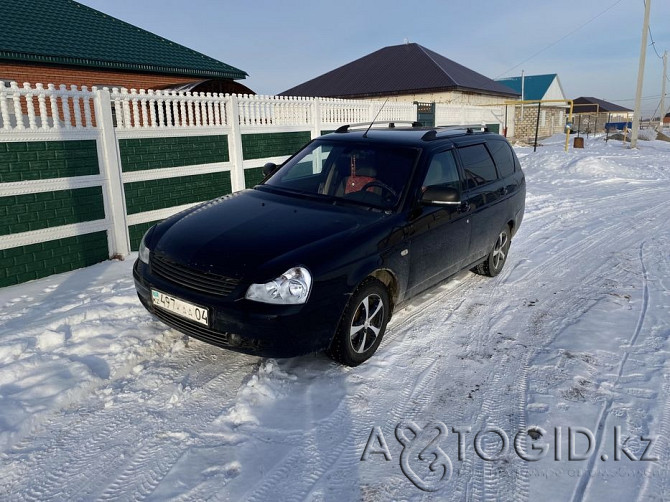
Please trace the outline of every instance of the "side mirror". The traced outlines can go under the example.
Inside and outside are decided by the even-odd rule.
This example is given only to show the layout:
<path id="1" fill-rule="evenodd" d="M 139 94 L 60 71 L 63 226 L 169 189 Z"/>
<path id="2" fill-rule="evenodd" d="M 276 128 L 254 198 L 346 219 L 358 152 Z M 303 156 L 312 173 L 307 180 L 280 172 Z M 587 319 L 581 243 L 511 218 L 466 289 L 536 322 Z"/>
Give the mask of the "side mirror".
<path id="1" fill-rule="evenodd" d="M 421 203 L 428 205 L 460 206 L 461 204 L 460 195 L 458 190 L 450 187 L 443 187 L 438 185 L 434 185 L 426 188 L 426 189 L 421 198 Z"/>
<path id="2" fill-rule="evenodd" d="M 267 162 L 262 168 L 262 172 L 264 176 L 267 176 L 273 173 L 273 172 L 277 170 L 278 166 L 276 164 L 272 162 Z"/>

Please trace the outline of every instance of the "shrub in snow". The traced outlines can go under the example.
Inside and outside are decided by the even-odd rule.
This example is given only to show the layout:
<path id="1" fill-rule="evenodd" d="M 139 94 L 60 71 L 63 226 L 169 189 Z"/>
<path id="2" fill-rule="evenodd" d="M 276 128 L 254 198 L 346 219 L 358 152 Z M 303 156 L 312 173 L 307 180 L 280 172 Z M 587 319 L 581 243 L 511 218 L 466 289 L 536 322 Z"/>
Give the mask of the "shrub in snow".
<path id="1" fill-rule="evenodd" d="M 648 141 L 652 141 L 656 139 L 657 137 L 657 133 L 653 128 L 649 128 L 647 129 L 642 129 L 640 130 L 638 135 L 638 139 Z"/>

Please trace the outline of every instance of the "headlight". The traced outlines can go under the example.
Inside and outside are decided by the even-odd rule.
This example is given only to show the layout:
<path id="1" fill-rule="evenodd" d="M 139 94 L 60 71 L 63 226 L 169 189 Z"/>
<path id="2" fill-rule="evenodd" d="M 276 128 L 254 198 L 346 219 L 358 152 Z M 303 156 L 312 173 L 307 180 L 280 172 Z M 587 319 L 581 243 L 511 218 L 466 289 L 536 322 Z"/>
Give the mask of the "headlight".
<path id="1" fill-rule="evenodd" d="M 312 280 L 311 275 L 308 270 L 302 267 L 296 267 L 290 269 L 274 280 L 264 284 L 252 284 L 248 289 L 244 298 L 254 301 L 273 304 L 302 304 L 306 302 L 311 289 Z"/>
<path id="2" fill-rule="evenodd" d="M 150 251 L 148 247 L 146 246 L 145 242 L 148 231 L 147 232 L 143 237 L 140 243 L 139 248 L 139 260 L 146 264 L 149 264 Z"/>

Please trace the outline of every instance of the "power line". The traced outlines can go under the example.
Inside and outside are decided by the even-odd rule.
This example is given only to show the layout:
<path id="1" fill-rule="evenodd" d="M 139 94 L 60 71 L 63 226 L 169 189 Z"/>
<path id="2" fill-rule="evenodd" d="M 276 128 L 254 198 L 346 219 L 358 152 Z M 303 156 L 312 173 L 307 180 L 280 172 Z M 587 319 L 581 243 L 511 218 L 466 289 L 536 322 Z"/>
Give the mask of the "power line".
<path id="1" fill-rule="evenodd" d="M 656 108 L 652 114 L 651 113 L 652 120 L 655 116 L 657 111 L 659 110 L 660 106 L 660 100 Z"/>
<path id="2" fill-rule="evenodd" d="M 658 58 L 662 60 L 663 58 L 659 53 L 657 49 L 656 48 L 655 41 L 653 40 L 653 36 L 651 31 L 651 27 L 649 27 L 649 35 L 651 39 L 651 43 L 650 44 L 653 48 Z"/>
<path id="3" fill-rule="evenodd" d="M 642 97 L 641 99 L 644 100 L 658 99 L 661 95 L 660 94 L 658 95 Z M 614 99 L 610 100 L 615 102 L 618 101 L 625 101 L 623 102 L 630 101 L 635 101 L 635 98 L 626 98 L 624 99 Z"/>
<path id="4" fill-rule="evenodd" d="M 654 51 L 659 59 L 663 60 L 663 58 L 659 53 L 656 47 L 651 28 L 651 25 L 649 25 L 648 28 L 649 35 L 651 42 L 650 44 L 654 50 Z M 646 0 L 643 0 L 643 4 L 644 4 L 646 8 Z"/>
<path id="5" fill-rule="evenodd" d="M 607 8 L 570 32 L 561 38 L 554 42 L 546 46 L 542 49 L 532 55 L 518 64 L 510 68 L 496 77 L 494 78 L 497 79 L 527 62 L 548 49 L 556 45 L 569 37 L 593 21 L 607 12 L 620 3 L 623 0 L 618 0 Z"/>

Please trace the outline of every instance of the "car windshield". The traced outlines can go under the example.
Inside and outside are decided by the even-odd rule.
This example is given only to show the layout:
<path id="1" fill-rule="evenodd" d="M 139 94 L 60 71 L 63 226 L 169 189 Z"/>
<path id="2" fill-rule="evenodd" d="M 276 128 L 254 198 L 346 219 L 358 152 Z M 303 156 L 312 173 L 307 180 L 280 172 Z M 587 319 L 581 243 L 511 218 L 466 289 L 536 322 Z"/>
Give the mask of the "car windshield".
<path id="1" fill-rule="evenodd" d="M 380 144 L 358 144 L 322 141 L 316 141 L 307 146 L 266 181 L 265 185 L 292 192 L 329 198 L 382 209 L 391 209 L 397 205 L 404 190 L 409 181 L 413 166 L 419 153 L 417 149 L 397 147 Z"/>

